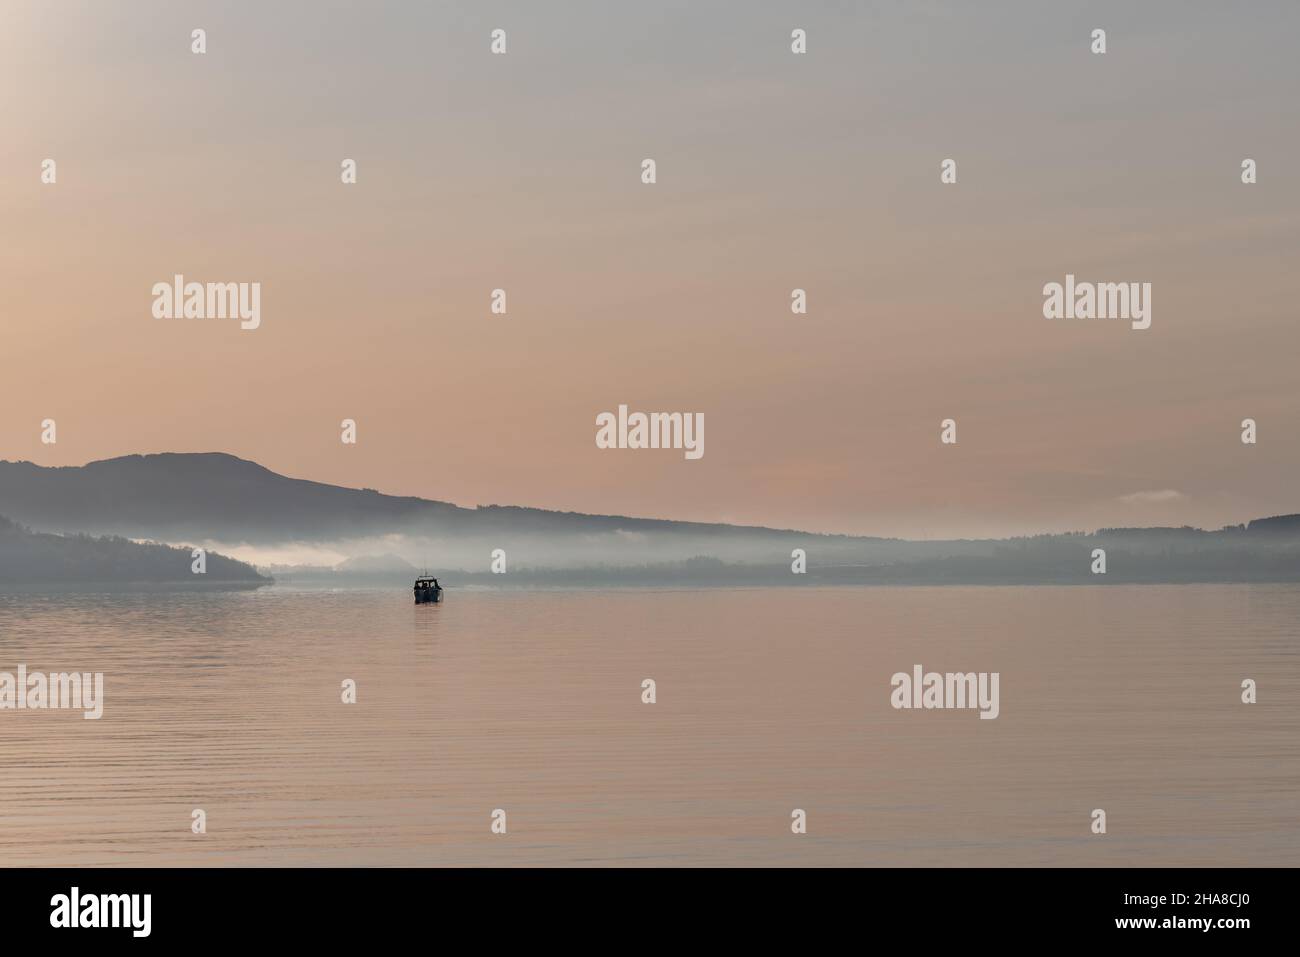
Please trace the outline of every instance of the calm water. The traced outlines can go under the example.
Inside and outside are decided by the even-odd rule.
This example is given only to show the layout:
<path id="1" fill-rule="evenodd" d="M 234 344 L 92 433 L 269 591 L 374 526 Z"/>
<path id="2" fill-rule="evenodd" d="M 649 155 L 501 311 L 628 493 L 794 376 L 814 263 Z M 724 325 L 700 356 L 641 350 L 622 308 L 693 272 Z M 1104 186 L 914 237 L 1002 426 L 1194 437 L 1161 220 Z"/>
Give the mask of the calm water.
<path id="1" fill-rule="evenodd" d="M 0 858 L 6 865 L 389 864 L 1300 865 L 1300 586 L 1218 586 L 600 591 L 451 591 L 445 605 L 414 607 L 407 591 L 307 591 L 277 587 L 236 594 L 0 596 L 0 669 L 105 671 L 105 717 L 89 722 L 78 712 L 0 711 Z M 1000 718 L 988 721 L 971 711 L 895 711 L 889 706 L 890 676 L 919 662 L 929 671 L 1000 671 Z M 1259 704 L 1240 704 L 1241 678 L 1258 680 Z M 1109 834 L 1089 834 L 1089 812 L 1106 808 Z M 493 808 L 507 810 L 509 835 L 489 833 Z M 190 834 L 191 809 L 207 810 L 208 834 Z M 791 834 L 790 811 L 807 810 L 808 834 Z M 340 703 L 342 679 L 357 680 L 358 704 Z M 642 678 L 657 680 L 658 703 L 641 704 Z"/>

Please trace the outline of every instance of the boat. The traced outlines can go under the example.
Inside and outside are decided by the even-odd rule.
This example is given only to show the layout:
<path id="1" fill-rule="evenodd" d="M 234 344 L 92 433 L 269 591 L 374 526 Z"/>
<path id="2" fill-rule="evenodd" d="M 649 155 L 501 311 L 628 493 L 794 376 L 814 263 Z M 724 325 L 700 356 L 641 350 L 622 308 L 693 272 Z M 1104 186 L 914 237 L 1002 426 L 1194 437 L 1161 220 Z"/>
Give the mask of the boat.
<path id="1" fill-rule="evenodd" d="M 422 575 L 415 580 L 414 587 L 414 599 L 416 604 L 427 603 L 438 603 L 442 601 L 443 590 L 436 578 L 426 575 Z"/>

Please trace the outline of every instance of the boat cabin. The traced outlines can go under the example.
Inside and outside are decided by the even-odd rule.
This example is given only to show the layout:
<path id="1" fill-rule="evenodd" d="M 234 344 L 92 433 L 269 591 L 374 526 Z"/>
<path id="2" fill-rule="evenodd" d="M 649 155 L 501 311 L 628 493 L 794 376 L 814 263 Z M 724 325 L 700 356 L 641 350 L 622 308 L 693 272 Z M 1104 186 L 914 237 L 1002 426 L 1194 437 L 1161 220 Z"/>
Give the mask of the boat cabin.
<path id="1" fill-rule="evenodd" d="M 414 595 L 415 603 L 436 603 L 441 601 L 443 591 L 436 578 L 429 576 L 420 576 L 414 582 Z"/>

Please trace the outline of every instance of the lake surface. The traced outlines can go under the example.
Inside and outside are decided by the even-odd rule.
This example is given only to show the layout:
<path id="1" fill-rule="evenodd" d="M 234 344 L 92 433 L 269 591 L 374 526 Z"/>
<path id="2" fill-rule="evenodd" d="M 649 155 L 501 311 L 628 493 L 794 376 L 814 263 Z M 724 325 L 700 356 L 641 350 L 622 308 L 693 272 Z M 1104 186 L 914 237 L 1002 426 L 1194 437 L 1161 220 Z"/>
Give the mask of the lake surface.
<path id="1" fill-rule="evenodd" d="M 1300 585 L 609 590 L 449 590 L 445 604 L 413 606 L 408 589 L 332 591 L 275 586 L 247 593 L 0 594 L 0 671 L 104 671 L 104 717 L 85 721 L 79 711 L 0 711 L 0 861 L 7 865 L 589 865 L 1300 865 Z M 982 721 L 975 710 L 894 710 L 889 680 L 918 664 L 928 670 L 1000 672 L 1000 717 Z M 1241 679 L 1258 681 L 1258 704 L 1241 704 Z M 1107 810 L 1107 835 L 1089 833 L 1093 808 Z M 807 811 L 807 834 L 790 832 L 793 808 Z M 207 812 L 207 834 L 191 834 L 192 809 Z M 490 832 L 495 808 L 507 811 L 507 835 Z M 642 679 L 657 682 L 657 704 L 642 704 Z M 356 680 L 357 704 L 341 703 L 341 682 Z"/>

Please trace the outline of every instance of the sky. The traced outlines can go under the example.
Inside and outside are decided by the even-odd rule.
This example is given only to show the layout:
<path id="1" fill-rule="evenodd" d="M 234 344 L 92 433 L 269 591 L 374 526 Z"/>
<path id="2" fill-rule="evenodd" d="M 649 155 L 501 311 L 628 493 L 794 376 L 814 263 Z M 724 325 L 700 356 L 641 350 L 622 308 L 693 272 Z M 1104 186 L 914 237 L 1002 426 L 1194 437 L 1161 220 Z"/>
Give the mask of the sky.
<path id="1" fill-rule="evenodd" d="M 923 538 L 1018 534 L 1124 525 L 1222 525 L 1300 509 L 1300 399 L 1295 273 L 1300 258 L 1297 4 L 952 2 L 686 3 L 91 3 L 5 1 L 0 7 L 0 457 L 62 466 L 144 451 L 226 451 L 295 477 L 450 501 Z M 1086 281 L 1152 283 L 1152 325 L 1044 319 L 1042 287 L 1070 273 Z M 151 288 L 179 273 L 191 281 L 261 282 L 261 325 L 153 318 Z M 706 453 L 596 448 L 596 417 L 618 409 L 704 413 Z M 507 290 L 507 315 L 489 312 L 492 289 Z M 807 290 L 808 314 L 791 314 L 792 289 Z M 792 29 L 807 30 L 807 54 L 790 53 Z M 495 28 L 507 31 L 506 56 L 488 50 Z M 1092 29 L 1106 29 L 1107 53 L 1090 52 Z M 1258 162 L 1258 183 L 1240 182 L 1245 157 Z M 1258 422 L 1257 444 L 1240 442 L 1245 417 Z M 206 29 L 207 53 L 191 53 L 192 29 Z M 657 183 L 641 183 L 642 159 L 657 161 Z M 957 161 L 957 183 L 939 182 L 945 158 Z M 957 421 L 957 443 L 939 442 L 945 418 Z M 357 443 L 339 441 L 344 418 L 357 422 Z M 357 161 L 357 183 L 340 182 L 345 158 Z M 57 182 L 40 182 L 44 159 L 57 161 Z M 56 420 L 57 442 L 41 442 L 44 419 Z"/>

